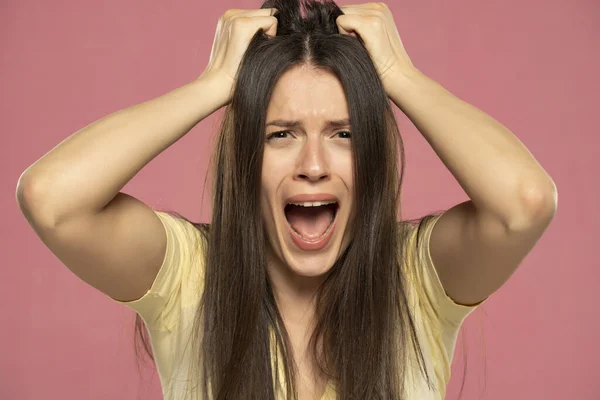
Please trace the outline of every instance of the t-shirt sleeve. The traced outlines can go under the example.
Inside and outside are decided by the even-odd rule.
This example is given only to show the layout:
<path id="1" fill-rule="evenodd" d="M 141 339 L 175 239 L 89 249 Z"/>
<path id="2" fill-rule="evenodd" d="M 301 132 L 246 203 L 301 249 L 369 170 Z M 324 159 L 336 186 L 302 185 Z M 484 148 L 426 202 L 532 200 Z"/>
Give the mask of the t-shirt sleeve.
<path id="1" fill-rule="evenodd" d="M 121 301 L 113 298 L 111 299 L 130 308 L 140 315 L 149 330 L 170 330 L 180 319 L 182 310 L 186 305 L 190 295 L 197 294 L 197 287 L 192 287 L 194 283 L 199 283 L 199 267 L 203 261 L 201 256 L 203 243 L 200 231 L 193 225 L 184 219 L 176 217 L 164 212 L 154 211 L 162 222 L 166 235 L 166 252 L 160 268 L 150 288 L 141 298 L 130 301 Z"/>
<path id="2" fill-rule="evenodd" d="M 415 294 L 414 298 L 418 305 L 417 316 L 421 319 L 418 323 L 425 328 L 424 337 L 430 347 L 436 374 L 439 380 L 443 393 L 450 379 L 452 361 L 458 333 L 462 323 L 466 317 L 485 301 L 472 305 L 463 305 L 456 302 L 445 292 L 430 254 L 430 240 L 432 231 L 442 214 L 423 217 L 417 225 L 410 224 L 407 226 L 406 257 L 408 264 L 407 276 L 411 285 L 411 293 Z"/>
<path id="3" fill-rule="evenodd" d="M 432 231 L 435 225 L 443 214 L 424 217 L 417 226 L 409 228 L 408 244 L 409 248 L 409 253 L 414 257 L 412 265 L 417 279 L 417 291 L 422 302 L 429 308 L 429 312 L 441 322 L 446 324 L 453 328 L 458 329 L 465 318 L 486 300 L 473 305 L 465 305 L 455 302 L 445 291 L 433 262 L 430 251 L 430 240 Z"/>

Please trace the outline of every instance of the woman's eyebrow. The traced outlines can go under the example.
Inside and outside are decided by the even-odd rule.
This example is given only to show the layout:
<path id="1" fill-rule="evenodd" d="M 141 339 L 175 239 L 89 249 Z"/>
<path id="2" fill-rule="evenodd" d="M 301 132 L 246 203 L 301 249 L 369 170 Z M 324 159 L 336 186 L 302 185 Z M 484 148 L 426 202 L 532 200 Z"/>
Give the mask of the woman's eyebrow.
<path id="1" fill-rule="evenodd" d="M 303 123 L 301 121 L 295 120 L 294 121 L 277 119 L 278 120 L 273 120 L 267 123 L 266 126 L 277 126 L 281 127 L 294 128 L 303 126 Z M 324 125 L 328 128 L 336 128 L 350 126 L 350 120 L 346 118 L 347 119 L 331 120 L 327 121 L 326 125 Z"/>

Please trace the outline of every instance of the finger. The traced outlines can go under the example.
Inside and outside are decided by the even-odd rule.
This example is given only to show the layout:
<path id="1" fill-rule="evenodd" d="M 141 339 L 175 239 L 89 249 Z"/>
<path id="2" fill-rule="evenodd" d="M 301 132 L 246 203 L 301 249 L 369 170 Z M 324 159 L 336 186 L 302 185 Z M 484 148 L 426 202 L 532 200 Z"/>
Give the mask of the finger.
<path id="1" fill-rule="evenodd" d="M 278 20 L 274 17 L 270 16 L 266 17 L 256 17 L 257 19 L 257 23 L 259 23 L 257 30 L 260 28 L 269 36 L 272 37 L 276 36 L 277 30 L 277 24 Z"/>
<path id="2" fill-rule="evenodd" d="M 367 8 L 356 8 L 352 7 L 354 8 L 343 8 L 342 11 L 343 11 L 345 15 L 382 15 L 380 10 L 373 9 Z"/>
<path id="3" fill-rule="evenodd" d="M 266 8 L 262 9 L 257 9 L 243 10 L 243 14 L 249 16 L 273 16 L 278 10 L 275 8 Z"/>
<path id="4" fill-rule="evenodd" d="M 224 17 L 230 18 L 234 18 L 240 16 L 250 17 L 271 16 L 278 10 L 274 8 L 265 8 L 263 9 L 230 9 L 225 12 Z"/>
<path id="5" fill-rule="evenodd" d="M 350 9 L 354 8 L 355 9 L 367 9 L 380 10 L 384 8 L 380 3 L 375 2 L 371 2 L 369 3 L 357 4 L 341 6 L 339 8 L 343 10 L 347 8 Z"/>
<path id="6" fill-rule="evenodd" d="M 387 27 L 392 26 L 396 33 L 395 23 L 391 14 L 383 13 L 378 10 L 368 9 L 353 9 L 337 18 L 347 17 L 354 17 L 348 20 L 352 22 L 346 22 L 351 23 L 356 27 L 352 30 L 360 32 L 359 25 L 363 30 L 366 26 L 373 25 L 375 21 L 380 23 Z M 343 21 L 346 19 L 344 18 L 341 20 Z"/>
<path id="7" fill-rule="evenodd" d="M 357 32 L 360 34 L 361 29 L 361 25 L 363 24 L 362 16 L 358 15 L 341 15 L 337 17 L 336 22 L 341 33 L 349 34 L 351 32 Z"/>
<path id="8" fill-rule="evenodd" d="M 347 31 L 342 27 L 338 25 L 338 29 L 340 34 L 345 34 L 356 37 L 356 33 L 353 31 Z"/>
<path id="9" fill-rule="evenodd" d="M 240 27 L 245 31 L 250 30 L 252 35 L 256 33 L 261 28 L 267 35 L 272 36 L 276 36 L 277 28 L 277 18 L 270 16 L 260 16 L 250 17 L 244 16 L 239 18 L 243 18 L 244 22 Z"/>

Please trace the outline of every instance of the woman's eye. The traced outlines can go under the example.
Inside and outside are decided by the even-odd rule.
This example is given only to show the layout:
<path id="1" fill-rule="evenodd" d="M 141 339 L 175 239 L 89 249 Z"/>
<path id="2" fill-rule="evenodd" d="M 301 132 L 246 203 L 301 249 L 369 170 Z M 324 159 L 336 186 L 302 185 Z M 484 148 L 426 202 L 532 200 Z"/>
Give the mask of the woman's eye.
<path id="1" fill-rule="evenodd" d="M 290 131 L 277 131 L 267 135 L 267 140 L 278 139 L 285 139 L 289 137 L 290 135 Z M 340 131 L 335 134 L 335 136 L 338 136 L 343 139 L 350 139 L 351 137 L 351 132 L 349 131 Z"/>
<path id="2" fill-rule="evenodd" d="M 276 139 L 283 139 L 287 137 L 289 133 L 289 131 L 277 131 L 279 132 L 274 132 L 270 134 L 267 136 L 267 140 Z"/>

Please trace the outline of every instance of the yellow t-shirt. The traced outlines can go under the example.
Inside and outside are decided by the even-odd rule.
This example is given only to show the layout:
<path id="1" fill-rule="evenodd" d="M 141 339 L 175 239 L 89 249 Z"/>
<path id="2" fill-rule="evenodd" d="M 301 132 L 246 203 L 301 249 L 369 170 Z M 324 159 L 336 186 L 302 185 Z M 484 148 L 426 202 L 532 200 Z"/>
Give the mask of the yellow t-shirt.
<path id="1" fill-rule="evenodd" d="M 200 232 L 192 225 L 184 220 L 159 211 L 155 211 L 166 229 L 167 247 L 165 257 L 153 284 L 146 294 L 139 299 L 128 302 L 113 300 L 132 309 L 140 315 L 147 327 L 164 397 L 167 400 L 200 400 L 196 394 L 185 394 L 188 369 L 193 356 L 188 349 L 192 325 L 203 288 L 203 243 Z M 429 389 L 415 362 L 413 368 L 414 374 L 407 374 L 407 399 L 432 400 L 441 400 L 445 397 L 446 386 L 450 378 L 450 368 L 459 328 L 466 316 L 478 306 L 459 305 L 446 295 L 432 262 L 429 250 L 429 240 L 432 229 L 440 216 L 426 220 L 419 231 L 412 227 L 407 243 L 409 254 L 408 260 L 416 267 L 407 281 L 413 283 L 408 289 L 408 298 L 415 317 L 416 327 L 427 366 L 436 387 L 433 391 Z M 329 382 L 321 400 L 331 400 L 336 398 L 334 384 Z M 282 392 L 279 386 L 277 398 L 284 399 Z M 419 237 L 417 248 L 417 232 Z"/>

